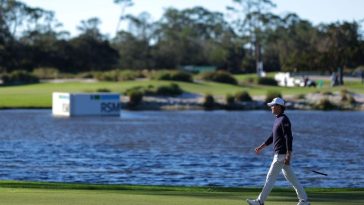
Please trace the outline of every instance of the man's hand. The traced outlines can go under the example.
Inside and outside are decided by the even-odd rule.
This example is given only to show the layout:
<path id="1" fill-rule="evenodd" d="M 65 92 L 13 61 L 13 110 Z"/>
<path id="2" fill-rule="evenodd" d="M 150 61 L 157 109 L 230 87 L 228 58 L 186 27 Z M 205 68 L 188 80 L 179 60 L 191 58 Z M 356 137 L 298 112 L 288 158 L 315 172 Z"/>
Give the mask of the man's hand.
<path id="1" fill-rule="evenodd" d="M 256 154 L 260 154 L 261 152 L 266 146 L 267 145 L 263 144 L 258 147 L 256 148 L 255 149 Z"/>
<path id="2" fill-rule="evenodd" d="M 255 148 L 255 150 L 256 154 L 260 154 L 260 153 L 262 149 L 261 147 L 259 147 Z"/>
<path id="3" fill-rule="evenodd" d="M 286 165 L 290 165 L 291 156 L 291 152 L 289 151 L 288 151 L 285 157 L 284 164 Z"/>

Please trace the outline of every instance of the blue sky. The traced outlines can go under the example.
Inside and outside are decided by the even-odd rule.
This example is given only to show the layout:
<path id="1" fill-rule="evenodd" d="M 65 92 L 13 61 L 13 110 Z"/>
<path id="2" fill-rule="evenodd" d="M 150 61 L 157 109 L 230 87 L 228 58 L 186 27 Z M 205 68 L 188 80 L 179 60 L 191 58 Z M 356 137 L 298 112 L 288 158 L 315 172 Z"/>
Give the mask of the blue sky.
<path id="1" fill-rule="evenodd" d="M 57 18 L 63 25 L 64 30 L 70 31 L 72 36 L 79 34 L 76 28 L 80 23 L 81 20 L 85 20 L 94 17 L 100 18 L 102 23 L 100 27 L 103 33 L 113 36 L 115 32 L 120 11 L 119 7 L 113 3 L 113 0 L 20 0 L 33 7 L 40 7 L 47 10 L 51 10 L 55 12 Z M 364 20 L 364 14 L 362 10 L 364 7 L 364 0 L 272 0 L 278 6 L 272 11 L 277 14 L 282 14 L 286 12 L 293 12 L 298 14 L 301 18 L 309 20 L 315 24 L 341 21 Z M 231 0 L 134 0 L 134 6 L 127 9 L 127 13 L 137 15 L 144 11 L 150 12 L 153 20 L 158 20 L 161 16 L 166 8 L 171 7 L 179 9 L 190 8 L 196 6 L 202 6 L 212 11 L 218 11 L 226 14 L 226 6 L 232 5 Z"/>

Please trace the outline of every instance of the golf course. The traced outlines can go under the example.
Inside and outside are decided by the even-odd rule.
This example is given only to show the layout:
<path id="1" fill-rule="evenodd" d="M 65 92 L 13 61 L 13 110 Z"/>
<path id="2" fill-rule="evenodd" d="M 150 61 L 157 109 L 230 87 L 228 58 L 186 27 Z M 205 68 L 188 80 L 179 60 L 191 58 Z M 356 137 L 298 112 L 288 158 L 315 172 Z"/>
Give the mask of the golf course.
<path id="1" fill-rule="evenodd" d="M 112 185 L 71 184 L 53 183 L 20 182 L 12 181 L 2 181 L 0 184 L 0 204 L 13 205 L 71 205 L 75 204 L 80 205 L 118 205 L 122 204 L 145 205 L 169 205 L 173 204 L 178 205 L 203 205 L 207 204 L 226 205 L 233 205 L 246 204 L 246 198 L 255 198 L 261 189 L 253 188 L 227 188 L 205 187 L 188 187 L 142 186 Z M 320 189 L 310 188 L 306 190 L 311 199 L 311 204 L 318 205 L 358 205 L 364 203 L 364 189 Z M 296 204 L 296 196 L 292 189 L 274 189 L 266 204 L 273 205 L 291 205 Z"/>
<path id="2" fill-rule="evenodd" d="M 219 1 L 149 0 L 76 0 L 0 0 L 0 205 L 364 205 L 364 18 L 363 14 L 364 0 L 343 1 L 234 0 Z"/>
<path id="3" fill-rule="evenodd" d="M 233 205 L 246 204 L 245 199 L 254 198 L 260 193 L 261 188 L 242 187 L 236 188 L 212 187 L 155 186 L 131 185 L 116 185 L 59 183 L 16 181 L 0 181 L 0 205 L 74 205 L 99 205 L 103 204 L 108 205 L 130 204 L 137 205 L 168 205 L 172 204 L 181 205 L 203 205 L 208 204 Z M 222 97 L 228 94 L 232 94 L 243 90 L 248 92 L 254 97 L 265 96 L 268 90 L 281 92 L 283 96 L 295 96 L 321 92 L 339 92 L 344 89 L 357 94 L 364 94 L 364 89 L 360 81 L 349 81 L 343 86 L 333 88 L 329 86 L 329 81 L 325 81 L 324 86 L 320 88 L 291 88 L 243 83 L 252 75 L 236 75 L 235 78 L 239 80 L 239 85 L 230 85 L 221 83 L 204 81 L 191 83 L 185 82 L 154 80 L 148 80 L 113 82 L 78 82 L 44 83 L 14 86 L 0 86 L 0 108 L 50 108 L 52 103 L 51 92 L 98 92 L 98 90 L 106 90 L 123 94 L 128 89 L 139 86 L 143 87 L 168 85 L 173 82 L 179 85 L 184 92 L 198 94 L 202 96 L 208 94 Z M 312 205 L 355 205 L 364 204 L 364 188 L 313 188 L 306 189 Z M 274 188 L 265 205 L 292 205 L 297 203 L 296 195 L 290 187 Z"/>
<path id="4" fill-rule="evenodd" d="M 256 75 L 253 74 L 249 74 L 245 75 L 236 75 L 234 76 L 240 84 L 234 85 L 207 81 L 193 82 L 186 82 L 159 80 L 137 80 L 117 82 L 78 82 L 42 83 L 26 85 L 10 86 L 0 86 L 0 108 L 50 108 L 52 103 L 52 92 L 98 92 L 101 90 L 106 90 L 124 95 L 126 90 L 137 87 L 151 87 L 166 86 L 175 83 L 185 92 L 201 95 L 211 94 L 215 97 L 225 98 L 225 96 L 229 94 L 233 95 L 240 91 L 246 91 L 253 97 L 263 97 L 270 91 L 282 93 L 283 97 L 289 96 L 295 97 L 313 93 L 330 93 L 339 92 L 343 90 L 358 94 L 364 94 L 364 88 L 359 79 L 352 81 L 347 81 L 344 86 L 330 87 L 330 80 L 324 80 L 324 84 L 322 88 L 304 87 L 282 87 L 265 85 L 261 85 L 254 83 L 248 83 L 249 79 Z M 274 72 L 268 75 L 273 76 Z"/>

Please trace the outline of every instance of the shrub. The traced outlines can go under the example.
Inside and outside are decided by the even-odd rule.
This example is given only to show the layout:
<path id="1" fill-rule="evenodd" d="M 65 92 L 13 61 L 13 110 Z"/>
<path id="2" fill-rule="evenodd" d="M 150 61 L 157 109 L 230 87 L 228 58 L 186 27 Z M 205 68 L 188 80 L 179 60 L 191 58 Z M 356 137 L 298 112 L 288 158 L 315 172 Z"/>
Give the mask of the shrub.
<path id="1" fill-rule="evenodd" d="M 96 78 L 101 81 L 110 81 L 115 82 L 120 81 L 135 80 L 136 78 L 143 77 L 143 75 L 141 72 L 137 71 L 126 70 L 122 71 L 118 70 L 110 70 L 112 71 L 104 72 L 99 72 L 96 74 Z"/>
<path id="2" fill-rule="evenodd" d="M 137 86 L 129 89 L 124 92 L 128 95 L 133 92 L 140 92 L 144 95 L 155 96 L 177 96 L 182 94 L 183 92 L 183 90 L 177 85 L 179 84 L 171 83 L 173 84 L 161 86 L 155 87 L 151 85 L 150 85 L 146 87 Z"/>
<path id="3" fill-rule="evenodd" d="M 177 96 L 182 94 L 183 92 L 183 91 L 177 84 L 173 83 L 167 86 L 160 86 L 156 88 L 156 92 L 155 93 L 156 95 L 165 96 Z"/>
<path id="4" fill-rule="evenodd" d="M 253 84 L 258 82 L 258 77 L 248 77 L 246 80 L 247 83 L 249 84 Z"/>
<path id="5" fill-rule="evenodd" d="M 349 94 L 349 91 L 346 89 L 341 89 L 340 92 L 341 96 Z"/>
<path id="6" fill-rule="evenodd" d="M 271 91 L 271 90 L 267 92 L 265 101 L 266 103 L 271 102 L 274 98 L 278 97 L 282 98 L 282 96 L 280 92 L 278 91 Z"/>
<path id="7" fill-rule="evenodd" d="M 315 108 L 322 110 L 332 110 L 336 108 L 336 104 L 335 106 L 330 100 L 326 98 L 322 98 L 315 106 Z"/>
<path id="8" fill-rule="evenodd" d="M 341 101 L 345 102 L 348 101 L 348 95 L 341 95 Z"/>
<path id="9" fill-rule="evenodd" d="M 352 95 L 348 95 L 347 99 L 348 98 L 346 101 L 347 102 L 350 104 L 356 104 L 357 103 L 355 99 Z"/>
<path id="10" fill-rule="evenodd" d="M 261 85 L 277 86 L 278 85 L 277 81 L 273 78 L 265 77 L 261 77 L 263 78 L 258 78 L 257 83 Z"/>
<path id="11" fill-rule="evenodd" d="M 351 104 L 356 104 L 357 102 L 353 96 L 351 95 L 349 95 L 347 102 L 349 102 Z"/>
<path id="12" fill-rule="evenodd" d="M 154 72 L 152 76 L 152 79 L 157 80 L 167 80 L 176 81 L 189 82 L 193 82 L 193 79 L 191 74 L 181 71 L 172 71 L 162 70 L 160 71 Z"/>
<path id="13" fill-rule="evenodd" d="M 215 105 L 215 101 L 214 97 L 210 94 L 207 94 L 204 99 L 203 106 L 206 110 L 210 110 L 214 109 Z"/>
<path id="14" fill-rule="evenodd" d="M 125 94 L 129 96 L 132 92 L 139 92 L 143 93 L 144 96 L 145 94 L 145 89 L 141 86 L 137 86 L 130 88 L 125 91 Z"/>
<path id="15" fill-rule="evenodd" d="M 252 97 L 250 95 L 247 91 L 241 91 L 237 93 L 236 93 L 235 97 L 237 101 L 241 102 L 250 101 L 248 102 L 252 101 Z"/>
<path id="16" fill-rule="evenodd" d="M 328 96 L 332 96 L 334 94 L 332 92 L 328 91 L 323 91 L 322 94 Z"/>
<path id="17" fill-rule="evenodd" d="M 206 72 L 202 74 L 201 75 L 201 79 L 203 80 L 216 82 L 230 84 L 237 85 L 238 83 L 236 79 L 229 73 L 224 71 L 218 71 L 216 72 Z"/>
<path id="18" fill-rule="evenodd" d="M 54 79 L 58 77 L 59 73 L 58 69 L 54 68 L 37 68 L 33 70 L 32 74 L 40 79 Z"/>
<path id="19" fill-rule="evenodd" d="M 96 73 L 92 72 L 82 72 L 84 73 L 80 73 L 76 76 L 79 78 L 86 79 L 93 79 L 96 75 L 97 77 Z"/>
<path id="20" fill-rule="evenodd" d="M 111 90 L 106 88 L 100 88 L 95 91 L 97 92 L 106 92 L 104 93 L 108 92 L 111 92 Z"/>
<path id="21" fill-rule="evenodd" d="M 124 70 L 124 71 L 119 72 L 118 79 L 118 81 L 120 81 L 135 80 L 137 78 L 141 78 L 145 76 L 141 73 L 142 72 L 128 70 Z"/>
<path id="22" fill-rule="evenodd" d="M 2 76 L 2 80 L 4 85 L 17 85 L 26 84 L 39 83 L 39 78 L 32 74 L 25 71 L 15 71 L 9 74 L 5 74 Z"/>
<path id="23" fill-rule="evenodd" d="M 193 82 L 193 78 L 191 74 L 186 72 L 178 71 L 174 72 L 173 72 L 171 76 L 171 80 L 176 81 L 189 82 Z"/>
<path id="24" fill-rule="evenodd" d="M 294 97 L 297 99 L 301 99 L 302 100 L 306 98 L 305 94 L 299 94 Z"/>
<path id="25" fill-rule="evenodd" d="M 341 90 L 340 91 L 341 101 L 348 101 L 348 96 L 350 96 L 350 94 L 348 90 L 344 89 L 343 89 Z"/>
<path id="26" fill-rule="evenodd" d="M 137 90 L 133 90 L 131 91 L 127 94 L 129 98 L 128 107 L 130 108 L 134 108 L 142 102 L 143 98 L 143 92 Z"/>
<path id="27" fill-rule="evenodd" d="M 156 95 L 156 89 L 153 85 L 149 85 L 146 87 L 141 88 L 143 89 L 144 95 L 152 96 Z"/>
<path id="28" fill-rule="evenodd" d="M 104 72 L 97 73 L 96 76 L 97 80 L 104 81 L 108 81 L 117 82 L 119 79 L 119 71 L 115 70 L 112 71 Z"/>
<path id="29" fill-rule="evenodd" d="M 340 90 L 341 101 L 345 103 L 346 102 L 350 104 L 355 104 L 356 102 L 355 98 L 354 98 L 348 90 L 344 89 Z"/>
<path id="30" fill-rule="evenodd" d="M 231 105 L 235 104 L 235 97 L 233 95 L 229 94 L 227 94 L 225 98 L 226 102 L 227 105 Z"/>
<path id="31" fill-rule="evenodd" d="M 156 71 L 151 74 L 151 79 L 156 80 L 170 80 L 171 77 L 170 72 L 171 71 L 161 70 L 160 71 Z"/>

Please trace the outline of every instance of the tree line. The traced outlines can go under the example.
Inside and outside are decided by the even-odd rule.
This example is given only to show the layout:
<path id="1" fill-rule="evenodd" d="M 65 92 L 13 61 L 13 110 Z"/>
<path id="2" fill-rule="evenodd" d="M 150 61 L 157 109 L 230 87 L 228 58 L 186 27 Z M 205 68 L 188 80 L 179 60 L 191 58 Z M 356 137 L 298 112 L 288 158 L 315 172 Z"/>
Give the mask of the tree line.
<path id="1" fill-rule="evenodd" d="M 281 16 L 275 14 L 270 11 L 275 6 L 271 0 L 233 0 L 228 8 L 229 17 L 219 12 L 210 11 L 200 6 L 181 10 L 169 7 L 158 21 L 151 21 L 151 16 L 146 11 L 136 16 L 126 14 L 127 9 L 133 5 L 132 0 L 114 0 L 115 6 L 120 6 L 121 12 L 117 31 L 113 37 L 109 37 L 100 31 L 101 20 L 96 17 L 81 21 L 78 27 L 80 34 L 72 38 L 67 31 L 62 30 L 62 25 L 55 17 L 54 12 L 41 8 L 35 8 L 17 0 L 0 0 L 0 73 L 9 72 L 20 70 L 31 71 L 36 68 L 55 68 L 62 72 L 69 73 L 75 73 L 91 71 L 105 71 L 115 69 L 141 70 L 146 69 L 174 69 L 189 65 L 202 66 L 213 66 L 219 69 L 234 72 L 255 72 L 257 63 L 264 62 L 264 71 L 335 71 L 338 67 L 352 69 L 364 64 L 364 44 L 363 35 L 359 22 L 337 22 L 325 24 L 315 25 L 293 13 L 289 13 Z M 128 29 L 120 30 L 120 23 L 128 23 Z"/>

